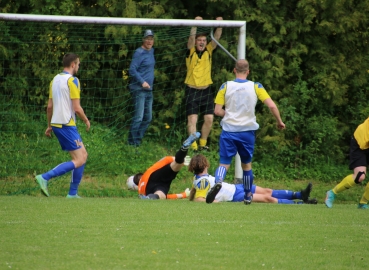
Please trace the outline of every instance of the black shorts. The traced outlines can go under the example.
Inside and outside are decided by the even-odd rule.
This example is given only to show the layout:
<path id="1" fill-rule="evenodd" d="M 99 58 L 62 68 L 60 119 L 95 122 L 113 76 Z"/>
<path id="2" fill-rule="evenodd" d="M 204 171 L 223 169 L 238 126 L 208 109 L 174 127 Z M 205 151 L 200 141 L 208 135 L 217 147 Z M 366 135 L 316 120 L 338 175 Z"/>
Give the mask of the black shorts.
<path id="1" fill-rule="evenodd" d="M 353 137 L 351 138 L 350 147 L 350 160 L 349 169 L 352 170 L 357 167 L 362 166 L 366 167 L 368 165 L 369 157 L 369 149 L 362 150 L 359 146 L 355 138 Z"/>
<path id="2" fill-rule="evenodd" d="M 157 191 L 161 191 L 166 195 L 168 194 L 172 181 L 173 181 L 178 173 L 179 172 L 174 172 L 170 166 L 170 164 L 168 164 L 163 167 L 157 170 L 150 175 L 149 180 L 146 187 L 146 195 L 155 193 Z"/>
<path id="3" fill-rule="evenodd" d="M 186 86 L 185 94 L 186 102 L 186 115 L 188 116 L 194 114 L 202 114 L 206 115 L 215 113 L 214 112 L 214 96 L 211 90 L 210 86 L 205 89 L 197 89 Z"/>

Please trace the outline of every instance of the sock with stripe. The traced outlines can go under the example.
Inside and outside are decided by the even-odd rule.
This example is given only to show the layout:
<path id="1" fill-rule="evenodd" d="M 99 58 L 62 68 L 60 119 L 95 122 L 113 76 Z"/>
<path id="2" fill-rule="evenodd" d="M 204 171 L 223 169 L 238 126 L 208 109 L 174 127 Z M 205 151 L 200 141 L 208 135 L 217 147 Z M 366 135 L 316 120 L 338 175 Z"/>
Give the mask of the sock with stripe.
<path id="1" fill-rule="evenodd" d="M 215 183 L 221 182 L 219 183 L 223 182 L 226 177 L 227 171 L 226 167 L 222 166 L 220 166 L 216 169 L 215 174 Z"/>
<path id="2" fill-rule="evenodd" d="M 250 171 L 243 171 L 243 187 L 244 185 L 245 196 L 250 192 L 253 184 L 253 174 L 252 170 L 248 170 Z"/>
<path id="3" fill-rule="evenodd" d="M 295 192 L 288 190 L 273 190 L 271 196 L 278 199 L 285 199 L 290 200 L 297 199 L 301 199 L 301 192 Z"/>
<path id="4" fill-rule="evenodd" d="M 185 198 L 187 197 L 185 192 L 181 192 L 183 193 L 175 194 L 169 194 L 167 195 L 167 199 L 180 199 Z"/>
<path id="5" fill-rule="evenodd" d="M 76 195 L 78 190 L 78 187 L 81 181 L 83 174 L 85 166 L 85 164 L 73 170 L 72 173 L 70 186 L 69 193 L 67 194 L 72 195 Z"/>
<path id="6" fill-rule="evenodd" d="M 51 180 L 50 179 L 64 174 L 75 169 L 75 166 L 73 162 L 71 161 L 67 162 L 65 162 L 60 164 L 51 170 L 43 174 L 42 175 L 43 179 L 44 179 L 47 181 Z"/>
<path id="7" fill-rule="evenodd" d="M 296 202 L 292 200 L 286 199 L 278 199 L 278 204 L 295 204 Z"/>

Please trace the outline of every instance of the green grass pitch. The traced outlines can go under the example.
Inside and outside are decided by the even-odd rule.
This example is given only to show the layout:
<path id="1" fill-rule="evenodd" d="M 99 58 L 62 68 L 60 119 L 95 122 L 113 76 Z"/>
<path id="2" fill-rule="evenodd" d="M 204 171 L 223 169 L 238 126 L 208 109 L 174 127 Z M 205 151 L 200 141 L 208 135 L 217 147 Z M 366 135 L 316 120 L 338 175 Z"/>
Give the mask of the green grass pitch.
<path id="1" fill-rule="evenodd" d="M 134 198 L 84 198 L 80 200 L 69 200 L 62 197 L 0 196 L 0 269 L 247 269 L 369 269 L 368 245 L 369 221 L 369 211 L 356 209 L 356 204 L 338 204 L 328 210 L 323 204 L 313 205 L 295 205 L 253 204 L 246 206 L 241 203 L 231 203 L 211 204 L 193 203 L 186 200 L 151 201 Z"/>

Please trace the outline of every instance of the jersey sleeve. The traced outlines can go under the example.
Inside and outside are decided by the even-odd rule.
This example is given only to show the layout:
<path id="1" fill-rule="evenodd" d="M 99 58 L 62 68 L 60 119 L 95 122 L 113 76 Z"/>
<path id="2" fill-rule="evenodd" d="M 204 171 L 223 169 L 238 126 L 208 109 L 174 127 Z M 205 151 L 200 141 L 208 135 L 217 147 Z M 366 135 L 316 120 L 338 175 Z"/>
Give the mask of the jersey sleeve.
<path id="1" fill-rule="evenodd" d="M 209 53 L 211 56 L 214 50 L 213 45 L 212 47 L 212 42 L 209 42 L 206 47 L 206 49 Z"/>
<path id="2" fill-rule="evenodd" d="M 225 105 L 225 95 L 227 87 L 227 83 L 223 83 L 220 88 L 215 99 L 214 103 L 217 104 L 221 105 Z"/>
<path id="3" fill-rule="evenodd" d="M 255 91 L 259 100 L 263 102 L 267 99 L 270 98 L 269 94 L 267 92 L 264 88 L 262 84 L 257 82 L 256 81 L 254 85 Z"/>
<path id="4" fill-rule="evenodd" d="M 208 192 L 210 188 L 210 183 L 208 179 L 204 177 L 204 178 L 199 179 L 194 181 L 193 186 L 195 188 L 196 192 L 194 197 L 197 198 L 206 198 Z"/>
<path id="5" fill-rule="evenodd" d="M 80 99 L 80 84 L 78 78 L 74 77 L 70 77 L 68 80 L 68 84 L 70 91 L 70 95 L 71 99 Z"/>

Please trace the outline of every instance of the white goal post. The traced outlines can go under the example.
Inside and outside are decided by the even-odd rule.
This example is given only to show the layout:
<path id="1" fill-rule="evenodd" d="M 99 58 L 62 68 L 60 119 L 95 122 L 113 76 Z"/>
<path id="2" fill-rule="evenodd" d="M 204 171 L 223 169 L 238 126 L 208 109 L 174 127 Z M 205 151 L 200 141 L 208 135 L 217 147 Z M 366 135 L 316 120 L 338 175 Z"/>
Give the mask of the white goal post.
<path id="1" fill-rule="evenodd" d="M 0 13 L 0 20 L 7 21 L 26 21 L 43 22 L 66 23 L 101 24 L 133 25 L 152 26 L 169 26 L 210 27 L 214 28 L 218 27 L 239 28 L 239 34 L 237 52 L 237 59 L 246 59 L 246 21 L 216 20 L 205 20 L 183 19 L 162 19 L 140 18 L 124 18 L 102 17 L 74 16 L 52 15 L 21 14 L 11 13 Z M 235 180 L 237 181 L 242 180 L 243 175 L 242 171 L 240 158 L 237 153 L 235 160 Z M 218 46 L 223 50 L 233 59 L 236 59 L 229 54 L 222 46 Z"/>

